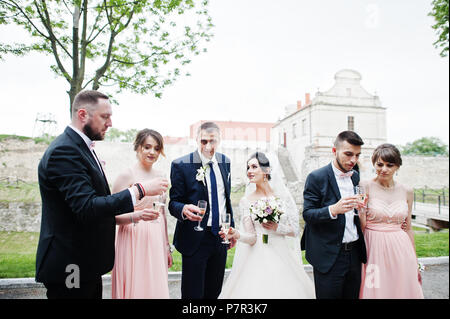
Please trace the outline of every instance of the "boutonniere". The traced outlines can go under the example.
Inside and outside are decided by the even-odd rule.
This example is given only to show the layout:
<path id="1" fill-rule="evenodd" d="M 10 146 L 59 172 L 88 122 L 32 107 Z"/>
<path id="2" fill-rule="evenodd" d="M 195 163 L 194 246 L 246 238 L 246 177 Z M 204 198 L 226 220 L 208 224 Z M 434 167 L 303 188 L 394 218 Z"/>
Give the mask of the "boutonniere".
<path id="1" fill-rule="evenodd" d="M 204 185 L 205 186 L 206 186 L 205 179 L 206 170 L 206 166 L 203 166 L 198 169 L 197 170 L 196 180 L 199 181 L 201 181 Z"/>

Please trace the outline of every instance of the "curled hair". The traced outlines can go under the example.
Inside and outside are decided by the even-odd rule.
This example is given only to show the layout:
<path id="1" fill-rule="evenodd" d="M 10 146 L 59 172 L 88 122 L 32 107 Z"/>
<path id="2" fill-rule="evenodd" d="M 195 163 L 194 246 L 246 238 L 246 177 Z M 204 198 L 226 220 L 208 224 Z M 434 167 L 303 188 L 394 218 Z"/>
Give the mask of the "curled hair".
<path id="1" fill-rule="evenodd" d="M 380 157 L 383 161 L 394 164 L 399 167 L 402 165 L 402 160 L 400 152 L 397 147 L 392 144 L 386 143 L 378 146 L 374 151 L 372 157 L 372 161 L 373 165 Z"/>
<path id="2" fill-rule="evenodd" d="M 164 143 L 163 138 L 160 133 L 154 130 L 146 128 L 147 129 L 143 129 L 137 133 L 134 143 L 134 151 L 137 151 L 139 147 L 145 146 L 144 145 L 145 141 L 149 135 L 150 136 L 153 137 L 156 141 L 160 150 L 160 155 L 161 153 L 164 157 L 165 156 L 164 149 Z"/>
<path id="3" fill-rule="evenodd" d="M 260 166 L 264 172 L 266 172 L 268 181 L 269 180 L 271 180 L 270 169 L 270 163 L 268 159 L 264 153 L 260 152 L 255 152 L 257 153 L 252 154 L 247 161 L 247 171 L 248 169 L 248 163 L 251 159 L 256 158 Z"/>

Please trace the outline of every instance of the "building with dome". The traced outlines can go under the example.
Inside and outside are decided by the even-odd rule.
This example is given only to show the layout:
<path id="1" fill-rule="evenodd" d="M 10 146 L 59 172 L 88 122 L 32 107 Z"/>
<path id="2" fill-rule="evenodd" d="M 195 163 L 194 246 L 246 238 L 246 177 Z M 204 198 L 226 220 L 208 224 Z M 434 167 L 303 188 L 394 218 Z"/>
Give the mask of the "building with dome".
<path id="1" fill-rule="evenodd" d="M 277 122 L 272 129 L 271 136 L 272 147 L 277 151 L 281 157 L 287 157 L 292 165 L 298 180 L 304 180 L 309 172 L 326 164 L 332 159 L 331 149 L 335 138 L 340 131 L 351 130 L 359 134 L 365 142 L 360 160 L 360 167 L 362 174 L 367 170 L 371 170 L 370 157 L 375 147 L 386 142 L 387 135 L 386 126 L 386 108 L 382 106 L 378 96 L 369 93 L 361 86 L 362 75 L 355 70 L 345 69 L 335 73 L 335 86 L 324 92 L 317 92 L 314 98 L 310 99 L 310 94 L 306 93 L 304 103 L 298 101 L 296 105 L 289 105 L 285 108 L 286 112 L 284 117 Z"/>

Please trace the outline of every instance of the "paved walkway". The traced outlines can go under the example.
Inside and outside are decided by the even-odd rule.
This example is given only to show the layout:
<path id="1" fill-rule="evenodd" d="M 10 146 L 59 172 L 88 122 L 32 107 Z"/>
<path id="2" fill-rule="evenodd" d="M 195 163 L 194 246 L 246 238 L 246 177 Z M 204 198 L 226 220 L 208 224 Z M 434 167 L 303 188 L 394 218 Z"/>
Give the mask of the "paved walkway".
<path id="1" fill-rule="evenodd" d="M 425 299 L 449 299 L 449 257 L 439 257 L 437 258 L 421 258 L 420 261 L 425 264 L 426 269 L 423 275 L 423 288 Z M 35 283 L 33 278 L 24 278 L 20 279 L 0 279 L 0 299 L 45 299 L 45 289 L 41 284 Z M 169 279 L 170 299 L 180 299 L 180 273 L 170 273 Z M 107 299 L 111 299 L 111 285 L 110 276 L 103 276 L 103 298 Z M 312 269 L 310 265 L 306 265 L 305 270 L 312 279 Z M 226 279 L 230 271 L 227 271 L 225 276 Z"/>

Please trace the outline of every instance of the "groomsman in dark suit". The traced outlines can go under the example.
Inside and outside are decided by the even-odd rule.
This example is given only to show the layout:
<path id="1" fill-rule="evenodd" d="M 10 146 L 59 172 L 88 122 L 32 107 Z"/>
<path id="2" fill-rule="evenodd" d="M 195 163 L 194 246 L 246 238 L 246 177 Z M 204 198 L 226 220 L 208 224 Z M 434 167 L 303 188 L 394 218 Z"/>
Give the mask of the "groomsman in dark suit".
<path id="1" fill-rule="evenodd" d="M 301 242 L 302 250 L 306 250 L 306 258 L 313 267 L 316 295 L 317 299 L 358 299 L 361 280 L 361 265 L 366 262 L 366 249 L 358 215 L 356 213 L 357 199 L 354 193 L 354 186 L 359 184 L 359 174 L 354 169 L 361 153 L 362 139 L 354 131 L 344 131 L 337 136 L 333 149 L 334 159 L 331 163 L 310 173 L 305 182 L 303 216 L 306 223 Z"/>
<path id="2" fill-rule="evenodd" d="M 108 97 L 100 92 L 87 90 L 77 94 L 72 105 L 72 123 L 53 141 L 44 154 L 39 164 L 38 174 L 42 205 L 41 229 L 36 258 L 36 281 L 44 283 L 48 298 L 102 298 L 102 275 L 113 269 L 115 245 L 115 215 L 134 211 L 134 202 L 146 195 L 156 195 L 167 189 L 167 180 L 157 179 L 134 185 L 124 191 L 111 195 L 107 180 L 99 160 L 93 148 L 93 141 L 103 139 L 108 128 L 112 126 L 111 120 L 112 112 Z"/>
<path id="3" fill-rule="evenodd" d="M 205 122 L 200 127 L 197 133 L 198 150 L 172 162 L 170 175 L 171 179 L 169 210 L 171 215 L 178 219 L 174 235 L 174 244 L 176 248 L 182 255 L 182 279 L 181 290 L 183 299 L 216 299 L 221 292 L 224 275 L 227 253 L 228 245 L 221 243 L 222 239 L 218 234 L 220 230 L 220 216 L 229 212 L 233 217 L 230 195 L 231 189 L 230 159 L 224 155 L 216 152 L 220 142 L 220 129 L 214 122 Z M 200 211 L 197 206 L 198 200 L 205 200 L 208 204 L 203 219 L 197 215 Z M 194 228 L 200 220 L 203 231 L 195 231 Z M 234 222 L 232 218 L 232 227 Z"/>

